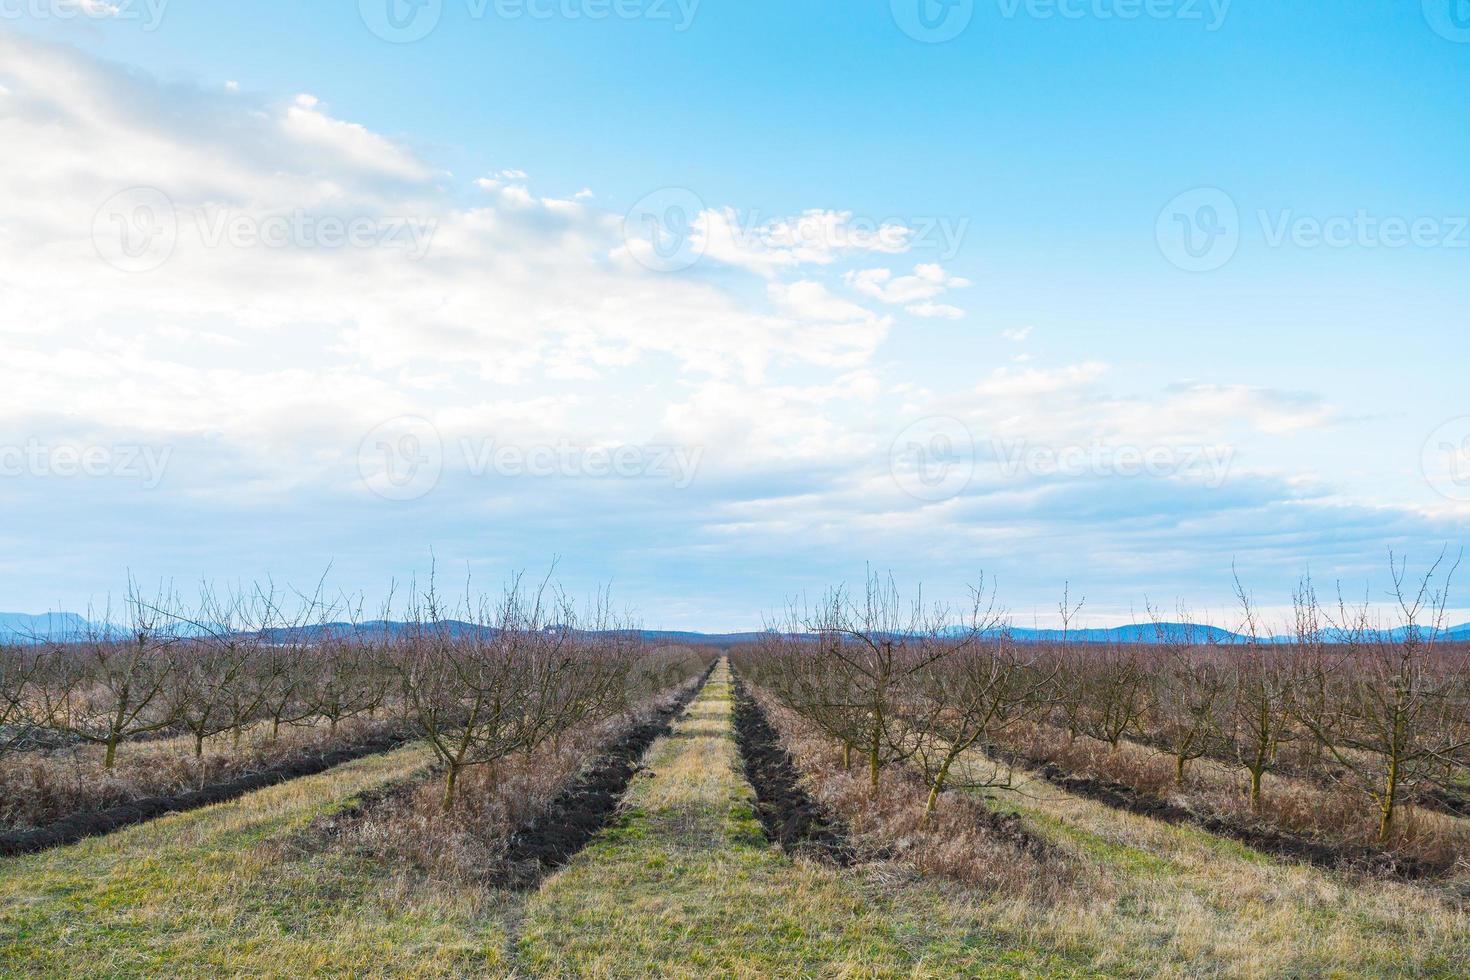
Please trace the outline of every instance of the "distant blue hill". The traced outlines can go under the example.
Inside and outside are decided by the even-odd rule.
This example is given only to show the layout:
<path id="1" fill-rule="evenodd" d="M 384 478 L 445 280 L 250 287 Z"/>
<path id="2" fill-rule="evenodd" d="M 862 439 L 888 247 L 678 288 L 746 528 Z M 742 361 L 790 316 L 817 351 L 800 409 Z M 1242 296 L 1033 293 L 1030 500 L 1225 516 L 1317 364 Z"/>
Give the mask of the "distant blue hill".
<path id="1" fill-rule="evenodd" d="M 1064 633 L 1060 630 L 1013 628 L 1009 632 L 1015 640 L 1022 642 L 1058 642 L 1065 638 L 1073 642 L 1111 644 L 1153 644 L 1161 642 L 1206 643 L 1245 643 L 1245 637 L 1225 629 L 1211 626 L 1194 626 L 1178 623 L 1137 624 L 1105 629 L 1079 629 Z"/>
<path id="2" fill-rule="evenodd" d="M 1160 642 L 1228 645 L 1250 643 L 1247 636 L 1223 628 L 1175 623 L 1127 625 L 1108 629 L 1081 629 L 1065 634 L 1072 642 L 1108 644 L 1156 644 Z M 1017 629 L 1010 630 L 1013 638 L 1020 642 L 1059 642 L 1065 636 L 1060 630 Z M 1439 635 L 1438 642 L 1470 642 L 1470 623 L 1448 629 Z M 1284 644 L 1295 642 L 1295 637 L 1286 634 L 1261 638 L 1263 643 Z M 1386 638 L 1396 641 L 1402 640 L 1408 631 L 1401 628 L 1383 633 Z"/>
<path id="3" fill-rule="evenodd" d="M 1072 642 L 1092 644 L 1154 644 L 1162 642 L 1245 644 L 1247 637 L 1221 627 L 1165 623 L 1161 624 L 1138 624 L 1102 629 L 1076 629 L 1064 635 Z M 76 613 L 25 614 L 0 612 L 0 643 L 19 644 L 74 641 L 104 632 L 123 633 L 117 627 L 91 623 Z M 415 627 L 399 621 L 376 620 L 357 624 L 339 622 L 266 630 L 261 637 L 271 643 L 311 643 L 332 637 L 369 636 L 399 637 Z M 712 634 L 692 631 L 640 630 L 638 635 L 653 643 L 726 646 L 755 642 L 767 634 L 755 631 Z M 1056 643 L 1065 637 L 1059 629 L 1010 628 L 1009 632 L 1014 641 L 1030 643 Z M 453 636 L 493 635 L 493 628 L 447 619 L 438 624 Z M 1441 642 L 1470 642 L 1470 624 L 1462 624 L 1441 634 Z M 1276 636 L 1263 639 L 1268 643 L 1291 643 L 1292 637 Z M 1401 640 L 1405 631 L 1398 629 L 1385 635 Z M 953 628 L 951 635 L 964 634 L 963 628 Z M 182 632 L 198 632 L 198 627 L 185 627 Z"/>
<path id="4" fill-rule="evenodd" d="M 35 615 L 16 613 L 0 613 L 0 642 L 17 643 L 67 641 L 82 638 L 89 629 L 88 621 L 75 613 L 54 613 Z"/>
<path id="5" fill-rule="evenodd" d="M 271 642 L 309 642 L 333 636 L 372 635 L 399 636 L 416 627 L 400 622 L 376 620 L 359 624 L 333 623 L 264 631 L 263 637 Z M 637 630 L 638 636 L 654 643 L 725 646 L 755 641 L 765 634 L 757 632 L 710 634 L 688 631 Z M 452 620 L 440 621 L 438 627 L 453 636 L 494 635 L 494 628 Z"/>

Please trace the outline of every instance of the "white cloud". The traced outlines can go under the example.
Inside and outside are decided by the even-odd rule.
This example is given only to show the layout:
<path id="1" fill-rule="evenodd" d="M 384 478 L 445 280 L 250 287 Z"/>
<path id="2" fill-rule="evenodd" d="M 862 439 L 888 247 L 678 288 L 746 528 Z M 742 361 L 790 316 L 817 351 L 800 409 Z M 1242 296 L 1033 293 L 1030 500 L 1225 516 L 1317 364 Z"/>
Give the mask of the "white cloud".
<path id="1" fill-rule="evenodd" d="M 1002 330 L 1001 334 L 1004 338 L 1017 343 L 1025 342 L 1029 337 L 1033 331 L 1033 326 L 1028 326 L 1021 328 L 1013 328 Z"/>
<path id="2" fill-rule="evenodd" d="M 1108 369 L 1106 364 L 1099 362 L 1086 362 L 1054 370 L 1031 369 L 1020 371 L 1004 368 L 997 368 L 989 378 L 976 387 L 975 394 L 985 400 L 1017 397 L 1031 397 L 1081 389 L 1091 385 L 1105 375 Z"/>
<path id="3" fill-rule="evenodd" d="M 398 178 L 409 181 L 424 181 L 432 175 L 431 171 L 412 154 L 390 141 L 358 124 L 337 120 L 319 110 L 319 100 L 314 96 L 303 94 L 287 109 L 281 125 L 289 137 L 302 143 L 315 143 L 327 149 L 341 161 L 370 174 Z"/>
<path id="4" fill-rule="evenodd" d="M 940 264 L 918 264 L 911 275 L 897 276 L 888 268 L 872 268 L 846 273 L 846 282 L 858 293 L 889 304 L 910 306 L 910 313 L 919 310 L 931 311 L 917 314 L 947 316 L 954 307 L 937 304 L 925 304 L 950 289 L 963 288 L 972 284 L 966 279 L 948 274 Z"/>
<path id="5" fill-rule="evenodd" d="M 781 308 L 799 317 L 825 322 L 848 321 L 871 322 L 876 319 L 873 313 L 862 306 L 840 298 L 831 293 L 823 283 L 809 280 L 804 280 L 792 283 L 771 283 L 768 287 L 768 293 Z"/>
<path id="6" fill-rule="evenodd" d="M 745 285 L 695 271 L 669 277 L 621 260 L 620 217 L 573 200 L 536 197 L 520 170 L 502 170 L 478 182 L 491 193 L 485 206 L 465 208 L 442 183 L 444 176 L 394 140 L 329 114 L 321 99 L 304 93 L 282 106 L 231 93 L 197 91 L 175 105 L 176 91 L 57 47 L 5 36 L 0 47 L 16 107 L 0 118 L 1 261 L 11 283 L 0 300 L 0 356 L 23 375 L 0 391 L 0 420 L 19 432 L 35 428 L 44 406 L 65 405 L 74 424 L 122 426 L 173 437 L 205 434 L 269 467 L 295 465 L 301 454 L 351 454 L 353 438 L 389 413 L 450 413 L 467 393 L 497 386 L 507 398 L 540 396 L 548 383 L 596 384 L 603 397 L 584 401 L 567 426 L 591 438 L 608 420 L 607 402 L 647 400 L 637 393 L 650 375 L 677 382 L 761 385 L 775 373 L 813 383 L 865 368 L 892 325 L 889 320 L 838 296 L 809 275 L 784 283 L 774 272 L 803 264 L 820 268 L 842 250 L 883 248 L 885 242 L 846 231 L 841 213 L 812 212 L 772 226 L 768 264 L 731 263 L 756 272 L 756 303 Z M 116 192 L 141 185 L 159 189 L 172 206 L 159 216 L 176 238 L 165 262 L 149 272 L 123 272 L 104 263 L 92 238 L 100 206 Z M 375 233 L 422 232 L 421 253 L 396 238 L 367 247 L 327 247 L 299 238 L 289 222 L 365 219 Z M 280 248 L 259 244 L 262 227 L 288 228 Z M 807 242 L 790 230 L 805 223 L 833 233 Z M 104 236 L 134 216 L 101 214 Z M 228 234 L 236 221 L 257 237 L 239 242 Z M 645 411 L 645 428 L 657 427 L 660 413 Z"/>
<path id="7" fill-rule="evenodd" d="M 906 307 L 906 311 L 912 315 L 927 318 L 958 319 L 964 317 L 964 311 L 952 305 L 925 301 L 921 303 L 912 304 Z"/>
<path id="8" fill-rule="evenodd" d="M 873 225 L 856 219 L 852 212 L 814 209 L 789 218 L 763 219 L 757 214 L 744 214 L 732 207 L 704 210 L 693 221 L 693 244 L 706 258 L 767 276 L 803 266 L 827 266 L 848 255 L 881 253 L 896 254 L 910 249 L 913 230 L 896 223 Z"/>
<path id="9" fill-rule="evenodd" d="M 103 0 L 56 0 L 58 8 L 69 11 L 74 10 L 86 16 L 105 18 L 113 18 L 119 16 L 122 11 L 121 5 Z"/>

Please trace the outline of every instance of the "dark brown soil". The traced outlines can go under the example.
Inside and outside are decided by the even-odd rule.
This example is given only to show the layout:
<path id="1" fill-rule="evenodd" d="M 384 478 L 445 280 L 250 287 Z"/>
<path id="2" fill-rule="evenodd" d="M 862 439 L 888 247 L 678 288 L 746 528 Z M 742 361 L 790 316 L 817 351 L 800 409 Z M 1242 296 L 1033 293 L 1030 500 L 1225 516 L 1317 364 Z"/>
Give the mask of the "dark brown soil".
<path id="1" fill-rule="evenodd" d="M 670 732 L 673 723 L 708 681 L 713 665 L 700 680 L 663 709 L 622 733 L 599 759 L 551 802 L 546 811 L 531 823 L 513 833 L 508 840 L 503 869 L 492 877 L 493 883 L 505 887 L 523 889 L 534 887 L 544 876 L 566 864 L 611 822 L 632 779 L 644 769 L 641 760 L 654 741 Z"/>
<path id="2" fill-rule="evenodd" d="M 800 785 L 798 771 L 761 707 L 747 692 L 737 677 L 734 684 L 735 702 L 735 728 L 746 775 L 757 794 L 757 814 L 768 838 L 788 852 L 812 855 L 843 865 L 851 864 L 856 858 L 842 823 L 813 800 Z"/>
<path id="3" fill-rule="evenodd" d="M 32 853 L 76 842 L 88 837 L 105 834 L 171 813 L 182 812 L 235 799 L 250 792 L 304 776 L 314 775 L 356 759 L 392 750 L 414 737 L 406 733 L 395 733 L 331 751 L 306 754 L 267 768 L 194 790 L 171 795 L 148 797 L 98 811 L 73 814 L 39 828 L 0 833 L 0 855 L 6 856 Z"/>

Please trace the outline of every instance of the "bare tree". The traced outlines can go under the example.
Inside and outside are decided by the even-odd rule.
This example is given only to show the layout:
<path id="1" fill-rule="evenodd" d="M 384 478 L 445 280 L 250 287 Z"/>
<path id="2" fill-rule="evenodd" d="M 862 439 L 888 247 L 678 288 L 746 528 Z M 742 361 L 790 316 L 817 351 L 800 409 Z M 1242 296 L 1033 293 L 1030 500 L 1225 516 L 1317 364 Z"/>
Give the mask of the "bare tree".
<path id="1" fill-rule="evenodd" d="M 1158 609 L 1149 608 L 1162 654 L 1156 669 L 1149 672 L 1155 718 L 1152 728 L 1162 745 L 1175 759 L 1176 785 L 1183 785 L 1188 764 L 1217 750 L 1221 739 L 1222 721 L 1221 710 L 1228 687 L 1228 679 L 1217 658 L 1213 642 L 1202 655 L 1200 637 L 1187 612 L 1181 609 L 1181 628 L 1174 630 L 1164 623 Z"/>
<path id="2" fill-rule="evenodd" d="M 121 742 L 170 727 L 175 719 L 166 693 L 174 673 L 173 648 L 178 638 L 175 630 L 177 599 L 164 588 L 151 600 L 144 599 L 136 583 L 130 579 L 126 603 L 130 621 L 125 637 L 114 634 L 108 609 L 99 616 L 90 612 L 88 632 L 79 644 L 58 647 L 49 652 L 41 672 L 44 680 L 33 686 L 33 709 L 40 723 L 85 742 L 105 746 L 103 769 L 113 770 Z"/>
<path id="3" fill-rule="evenodd" d="M 973 774 L 959 783 L 952 778 L 955 762 L 978 743 L 992 743 L 1022 720 L 1043 712 L 1054 673 L 1039 668 L 1036 652 L 1023 656 L 1007 630 L 1002 630 L 1004 615 L 995 608 L 993 592 L 987 601 L 978 588 L 966 632 L 945 656 L 933 659 L 920 671 L 915 713 L 927 737 L 921 741 L 915 755 L 929 789 L 921 824 L 927 827 L 940 796 L 948 788 L 978 789 L 1010 786 L 1010 768 L 992 764 L 982 775 Z"/>
<path id="4" fill-rule="evenodd" d="M 197 614 L 186 621 L 199 635 L 178 648 L 170 689 L 171 713 L 179 725 L 193 737 L 195 759 L 202 758 L 204 743 L 209 737 L 234 730 L 237 744 L 241 729 L 256 716 L 266 696 L 260 673 L 256 670 L 259 639 L 259 607 L 252 604 L 257 597 L 233 591 L 222 594 L 209 585 L 203 585 Z"/>
<path id="5" fill-rule="evenodd" d="M 821 699 L 794 705 L 799 712 L 840 722 L 845 745 L 859 747 L 867 757 L 870 785 L 876 789 L 884 767 L 913 757 L 925 735 L 903 715 L 902 707 L 912 700 L 920 673 L 955 650 L 950 608 L 942 604 L 926 608 L 921 590 L 912 602 L 904 603 L 891 577 L 882 579 L 869 572 L 862 597 L 854 600 L 843 588 L 831 590 L 814 610 L 791 612 L 790 627 L 811 635 L 815 642 L 793 648 L 808 655 L 807 669 L 824 675 L 810 682 L 805 693 Z"/>
<path id="6" fill-rule="evenodd" d="M 1429 784 L 1442 783 L 1455 767 L 1470 761 L 1470 738 L 1459 715 L 1464 705 L 1464 666 L 1441 654 L 1439 640 L 1445 630 L 1449 589 L 1460 559 L 1446 567 L 1446 553 L 1442 553 L 1424 574 L 1411 582 L 1406 563 L 1390 553 L 1391 597 L 1400 621 L 1396 631 L 1372 627 L 1367 603 L 1352 610 L 1340 601 L 1344 613 L 1336 621 L 1340 652 L 1318 663 L 1312 676 L 1314 689 L 1324 693 L 1300 713 L 1303 722 L 1357 787 L 1372 799 L 1377 813 L 1377 841 L 1388 843 L 1403 801 Z"/>
<path id="7" fill-rule="evenodd" d="M 1143 657 L 1135 648 L 1111 645 L 1089 654 L 1089 663 L 1079 673 L 1082 708 L 1078 713 L 1079 730 L 1084 735 L 1107 744 L 1113 753 L 1118 751 L 1124 738 L 1139 731 L 1148 708 L 1151 691 L 1149 675 Z"/>
<path id="8" fill-rule="evenodd" d="M 1228 725 L 1229 737 L 1239 763 L 1249 774 L 1248 798 L 1252 809 L 1260 809 L 1263 774 L 1273 767 L 1280 744 L 1295 737 L 1293 726 L 1296 707 L 1294 696 L 1295 677 L 1288 650 L 1270 650 L 1265 641 L 1254 601 L 1236 576 L 1235 586 L 1243 617 L 1241 629 L 1246 638 L 1245 646 L 1231 657 Z"/>
<path id="9" fill-rule="evenodd" d="M 30 730 L 30 688 L 32 677 L 36 674 L 40 662 L 34 651 L 17 646 L 0 645 L 0 758 L 12 750 L 23 740 Z"/>
<path id="10" fill-rule="evenodd" d="M 597 674 L 595 660 L 577 649 L 576 610 L 546 579 L 530 590 L 517 575 L 494 605 L 482 600 L 466 625 L 447 622 L 432 586 L 414 616 L 416 635 L 401 663 L 403 688 L 407 702 L 429 745 L 445 769 L 444 810 L 452 808 L 460 776 L 470 767 L 490 767 L 513 753 L 534 748 L 553 733 L 601 705 L 614 703 L 611 681 Z M 603 664 L 616 672 L 627 669 L 624 663 Z"/>
<path id="11" fill-rule="evenodd" d="M 1055 672 L 1054 691 L 1055 711 L 1067 733 L 1069 745 L 1073 744 L 1082 730 L 1088 706 L 1087 693 L 1087 663 L 1076 653 L 1072 640 L 1072 625 L 1085 603 L 1085 596 L 1074 604 L 1070 598 L 1070 583 L 1064 585 L 1064 592 L 1058 608 L 1061 625 L 1060 639 L 1052 654 L 1059 667 Z"/>

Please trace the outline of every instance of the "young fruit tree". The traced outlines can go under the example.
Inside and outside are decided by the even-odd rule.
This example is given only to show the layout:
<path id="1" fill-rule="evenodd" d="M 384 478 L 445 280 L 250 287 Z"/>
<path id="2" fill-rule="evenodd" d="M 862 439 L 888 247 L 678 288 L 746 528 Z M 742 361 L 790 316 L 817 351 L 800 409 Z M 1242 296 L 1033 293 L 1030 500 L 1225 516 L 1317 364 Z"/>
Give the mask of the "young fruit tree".
<path id="1" fill-rule="evenodd" d="M 110 626 L 92 626 L 78 643 L 57 646 L 47 652 L 38 667 L 31 690 L 30 711 L 37 724 L 71 736 L 81 742 L 104 746 L 103 769 L 113 770 L 121 743 L 168 727 L 176 721 L 168 695 L 175 672 L 174 649 L 180 640 L 176 628 L 178 603 L 173 595 L 162 589 L 153 600 L 144 600 L 135 583 L 129 582 L 127 602 L 130 623 L 124 635 L 116 635 Z M 101 616 L 89 616 L 89 621 L 111 622 L 112 617 L 105 609 Z"/>
<path id="2" fill-rule="evenodd" d="M 1366 602 L 1350 610 L 1342 601 L 1332 627 L 1336 641 L 1331 652 L 1316 661 L 1308 683 L 1317 694 L 1299 712 L 1303 724 L 1333 757 L 1348 780 L 1374 802 L 1378 844 L 1389 843 L 1404 802 L 1431 785 L 1442 784 L 1470 762 L 1470 734 L 1464 727 L 1467 673 L 1465 652 L 1443 644 L 1449 589 L 1459 561 L 1447 566 L 1443 553 L 1423 575 L 1411 581 L 1405 563 L 1391 555 L 1392 588 L 1389 595 L 1400 623 L 1392 631 L 1374 625 Z M 1312 621 L 1323 617 L 1319 609 L 1309 608 L 1298 613 Z"/>
<path id="3" fill-rule="evenodd" d="M 932 659 L 918 674 L 918 689 L 911 710 L 916 726 L 928 736 L 921 741 L 915 756 L 929 789 L 920 825 L 927 826 L 945 788 L 977 789 L 1010 786 L 1010 768 L 993 764 L 982 770 L 977 762 L 963 781 L 954 779 L 954 764 L 976 744 L 992 744 L 1021 722 L 1041 715 L 1046 709 L 1055 671 L 1041 666 L 1040 654 L 1033 649 L 1025 654 L 1002 627 L 1005 617 L 994 609 L 993 598 L 982 608 L 979 591 L 964 633 L 950 642 L 952 648 L 942 657 Z"/>

